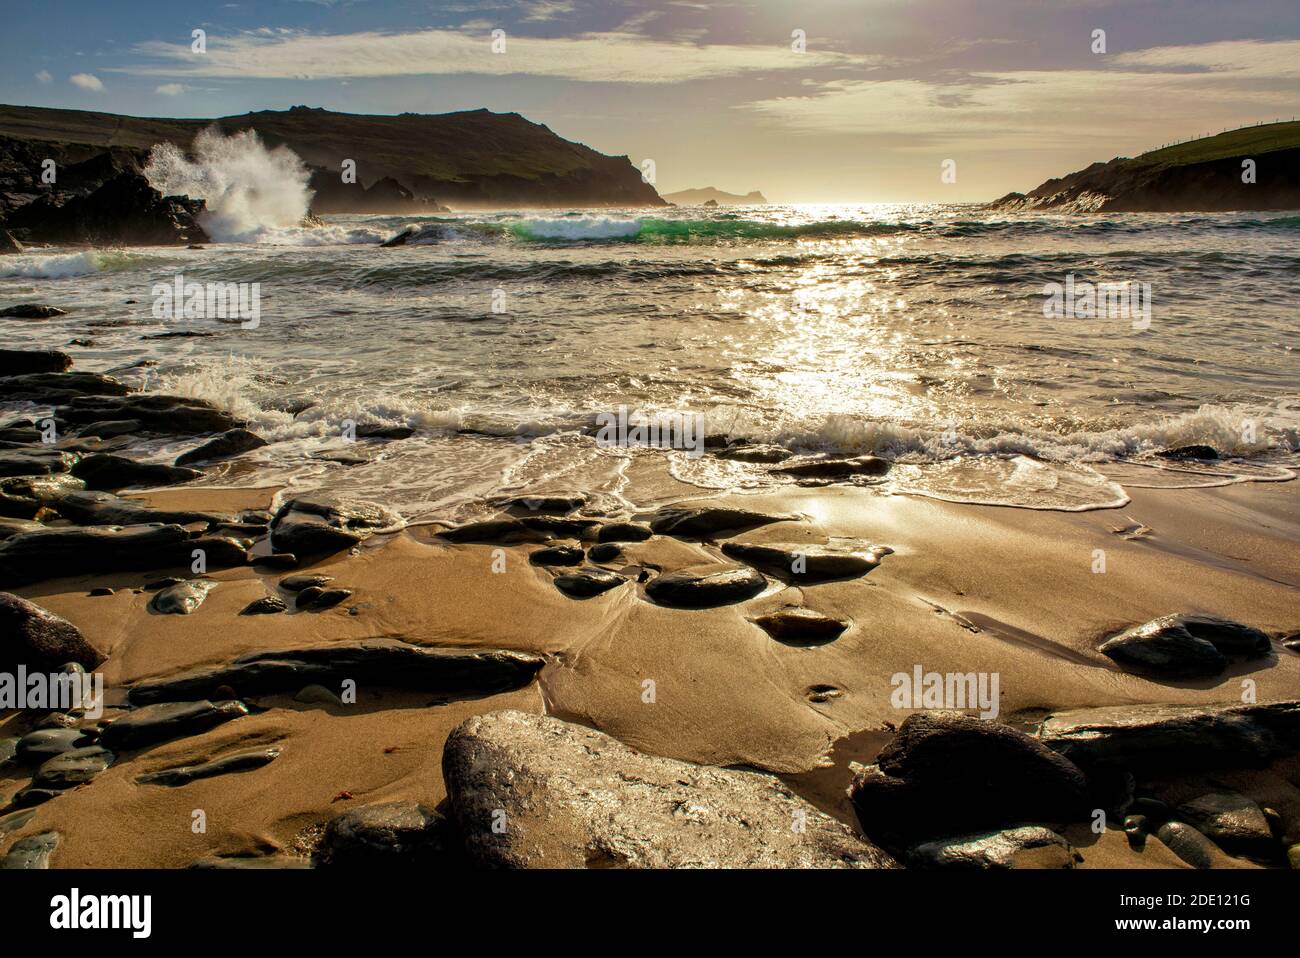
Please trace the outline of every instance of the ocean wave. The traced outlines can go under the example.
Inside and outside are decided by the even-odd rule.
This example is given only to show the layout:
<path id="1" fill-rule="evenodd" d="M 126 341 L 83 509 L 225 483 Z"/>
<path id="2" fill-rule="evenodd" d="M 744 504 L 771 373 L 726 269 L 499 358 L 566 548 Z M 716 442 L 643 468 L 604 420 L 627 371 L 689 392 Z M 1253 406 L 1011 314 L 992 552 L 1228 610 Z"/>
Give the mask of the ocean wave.
<path id="1" fill-rule="evenodd" d="M 0 260 L 0 279 L 14 278 L 23 279 L 59 279 L 89 275 L 106 271 L 120 271 L 148 265 L 152 258 L 113 250 L 86 250 L 72 253 L 38 254 L 20 254 L 7 256 Z"/>

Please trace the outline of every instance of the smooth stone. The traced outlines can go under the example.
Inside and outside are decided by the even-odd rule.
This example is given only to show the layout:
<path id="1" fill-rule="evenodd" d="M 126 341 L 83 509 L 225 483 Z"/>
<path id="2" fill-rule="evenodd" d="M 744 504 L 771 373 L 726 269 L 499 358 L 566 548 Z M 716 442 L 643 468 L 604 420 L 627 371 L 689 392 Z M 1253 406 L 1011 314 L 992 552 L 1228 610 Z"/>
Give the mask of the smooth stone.
<path id="1" fill-rule="evenodd" d="M 468 523 L 441 531 L 438 535 L 452 543 L 505 543 L 545 541 L 550 535 L 527 527 L 518 517 L 507 517 Z"/>
<path id="2" fill-rule="evenodd" d="M 706 537 L 722 531 L 741 530 L 779 522 L 797 520 L 797 516 L 781 515 L 768 515 L 741 509 L 714 507 L 689 508 L 673 507 L 659 510 L 651 519 L 650 528 L 656 534 L 684 537 Z"/>
<path id="3" fill-rule="evenodd" d="M 849 622 L 827 616 L 807 608 L 790 608 L 757 617 L 752 621 L 773 638 L 788 645 L 801 646 L 815 646 L 825 644 L 835 640 L 849 627 Z"/>
<path id="4" fill-rule="evenodd" d="M 394 531 L 404 524 L 399 515 L 378 504 L 363 500 L 319 494 L 288 499 L 277 511 L 271 523 L 271 545 L 276 551 L 291 552 L 297 555 L 311 555 L 335 552 L 350 548 L 376 532 Z"/>
<path id="5" fill-rule="evenodd" d="M 48 869 L 50 858 L 59 846 L 61 838 L 58 832 L 48 832 L 26 837 L 14 843 L 0 865 L 0 869 L 24 869 L 29 870 Z"/>
<path id="6" fill-rule="evenodd" d="M 46 476 L 69 472 L 77 463 L 78 459 L 75 454 L 57 449 L 41 448 L 39 449 L 0 449 L 0 477 Z"/>
<path id="7" fill-rule="evenodd" d="M 710 564 L 693 567 L 658 576 L 646 585 L 646 595 L 658 604 L 682 608 L 707 608 L 739 602 L 756 596 L 766 588 L 767 581 L 762 574 L 746 566 L 727 567 Z"/>
<path id="8" fill-rule="evenodd" d="M 66 315 L 67 311 L 51 305 L 39 304 L 21 304 L 0 309 L 0 317 L 17 318 L 46 319 Z"/>
<path id="9" fill-rule="evenodd" d="M 175 466 L 185 466 L 191 463 L 230 458 L 268 445 L 267 441 L 253 432 L 241 427 L 236 427 L 219 435 L 200 446 L 177 457 L 174 461 Z"/>
<path id="10" fill-rule="evenodd" d="M 312 573 L 287 576 L 279 581 L 278 586 L 288 592 L 299 592 L 308 587 L 321 587 L 334 580 L 332 576 Z"/>
<path id="11" fill-rule="evenodd" d="M 246 548 L 235 539 L 203 535 L 193 539 L 191 530 L 176 524 L 147 524 L 124 526 L 53 527 L 0 541 L 0 575 L 18 583 L 94 572 L 191 566 L 194 550 L 202 550 L 209 569 L 246 565 L 248 560 Z"/>
<path id="12" fill-rule="evenodd" d="M 54 349 L 36 350 L 22 350 L 0 349 L 0 376 L 15 376 L 33 373 L 56 373 L 65 371 L 72 367 L 72 359 L 68 354 Z"/>
<path id="13" fill-rule="evenodd" d="M 21 476 L 0 478 L 0 515 L 22 519 L 33 519 L 64 493 L 84 488 L 84 482 L 66 474 L 49 476 Z"/>
<path id="14" fill-rule="evenodd" d="M 624 584 L 628 580 L 620 575 L 600 568 L 587 566 L 576 571 L 565 573 L 556 577 L 554 583 L 557 589 L 567 596 L 577 599 L 582 599 L 594 597 Z"/>
<path id="15" fill-rule="evenodd" d="M 56 417 L 71 425 L 84 425 L 95 422 L 129 420 L 139 421 L 147 431 L 189 436 L 200 433 L 223 432 L 240 425 L 230 414 L 201 399 L 146 393 L 136 393 L 121 397 L 75 396 L 56 409 Z"/>
<path id="16" fill-rule="evenodd" d="M 0 838 L 24 827 L 35 815 L 35 811 L 22 811 L 0 816 Z"/>
<path id="17" fill-rule="evenodd" d="M 1218 451 L 1213 447 L 1201 444 L 1192 444 L 1160 451 L 1155 454 L 1163 458 L 1178 460 L 1216 460 L 1220 458 Z"/>
<path id="18" fill-rule="evenodd" d="M 75 477 L 84 480 L 87 489 L 113 491 L 129 486 L 162 486 L 189 482 L 202 477 L 203 473 L 196 470 L 152 463 L 140 463 L 122 456 L 107 454 L 96 454 L 81 458 L 70 470 Z"/>
<path id="19" fill-rule="evenodd" d="M 628 522 L 611 522 L 600 527 L 597 537 L 598 542 L 603 543 L 630 542 L 638 542 L 648 540 L 653 534 L 649 527 L 638 523 Z"/>
<path id="20" fill-rule="evenodd" d="M 267 595 L 250 603 L 238 614 L 243 615 L 254 615 L 273 614 L 287 611 L 287 605 L 284 600 L 277 596 Z"/>
<path id="21" fill-rule="evenodd" d="M 1189 706 L 1155 705 L 1113 706 L 1064 711 L 1048 716 L 1038 730 L 1038 740 L 1083 767 L 1114 766 L 1138 771 L 1169 770 L 1184 772 L 1219 767 L 1261 767 L 1300 748 L 1300 701 L 1258 705 L 1226 706 Z"/>
<path id="22" fill-rule="evenodd" d="M 781 446 L 762 444 L 751 445 L 733 446 L 712 451 L 713 455 L 724 460 L 735 461 L 752 464 L 774 464 L 783 462 L 793 457 L 793 452 Z"/>
<path id="23" fill-rule="evenodd" d="M 336 606 L 351 597 L 353 591 L 341 588 L 321 589 L 310 587 L 298 593 L 295 605 L 296 609 L 305 609 L 309 611 L 322 611 Z"/>
<path id="24" fill-rule="evenodd" d="M 318 866 L 371 868 L 387 866 L 428 866 L 453 855 L 455 842 L 448 823 L 441 814 L 416 802 L 398 801 L 361 807 L 349 811 L 328 823 L 314 857 Z"/>
<path id="25" fill-rule="evenodd" d="M 75 661 L 92 670 L 106 658 L 87 641 L 76 626 L 59 616 L 21 597 L 0 591 L 0 671 L 15 673 L 18 665 L 25 665 L 29 671 L 53 672 L 65 663 Z"/>
<path id="26" fill-rule="evenodd" d="M 87 783 L 113 763 L 115 755 L 100 745 L 91 745 L 70 750 L 49 759 L 39 767 L 32 781 L 32 787 L 57 790 L 69 789 Z"/>
<path id="27" fill-rule="evenodd" d="M 62 790 L 50 788 L 38 787 L 34 785 L 27 785 L 14 795 L 12 801 L 13 806 L 19 808 L 30 808 L 44 803 L 58 797 L 62 794 Z"/>
<path id="28" fill-rule="evenodd" d="M 758 544 L 731 541 L 723 544 L 720 550 L 728 557 L 763 569 L 783 578 L 799 581 L 812 582 L 848 578 L 864 575 L 879 565 L 882 556 L 892 551 L 886 547 L 875 546 L 856 549 L 826 545 L 789 543 L 777 544 L 766 543 Z"/>
<path id="29" fill-rule="evenodd" d="M 974 870 L 997 870 L 1017 868 L 1074 868 L 1079 857 L 1071 845 L 1061 836 L 1042 826 L 1024 826 L 991 833 L 956 837 L 916 845 L 907 855 L 909 866 L 924 868 L 950 868 Z"/>
<path id="30" fill-rule="evenodd" d="M 344 680 L 353 679 L 358 687 L 405 688 L 450 695 L 482 695 L 518 689 L 528 684 L 546 661 L 540 655 L 503 650 L 428 648 L 394 639 L 371 639 L 306 648 L 255 652 L 243 655 L 227 666 L 196 671 L 163 679 L 139 683 L 129 690 L 132 703 L 173 702 L 212 694 L 223 685 L 244 695 L 296 691 L 310 683 L 339 688 Z"/>
<path id="31" fill-rule="evenodd" d="M 448 736 L 443 756 L 443 773 L 451 810 L 470 862 L 477 866 L 572 868 L 603 867 L 661 868 L 706 867 L 883 868 L 897 866 L 890 856 L 856 836 L 852 830 L 795 795 L 777 776 L 701 765 L 639 754 L 609 735 L 551 717 L 512 711 L 500 711 L 468 718 Z M 505 830 L 494 829 L 493 823 L 504 820 Z"/>
<path id="32" fill-rule="evenodd" d="M 91 423 L 83 426 L 75 432 L 78 437 L 111 438 L 118 436 L 134 434 L 143 430 L 143 424 L 139 420 L 131 419 L 124 420 L 113 420 Z"/>
<path id="33" fill-rule="evenodd" d="M 30 732 L 18 739 L 15 752 L 15 760 L 28 764 L 41 764 L 54 757 L 92 743 L 79 728 L 59 728 L 37 730 Z"/>
<path id="34" fill-rule="evenodd" d="M 415 432 L 414 428 L 406 426 L 375 424 L 357 424 L 355 438 L 362 439 L 404 440 L 411 437 Z"/>
<path id="35" fill-rule="evenodd" d="M 1272 645 L 1264 633 L 1248 626 L 1213 616 L 1194 614 L 1175 614 L 1162 617 L 1124 631 L 1102 643 L 1098 649 L 1125 669 L 1161 678 L 1208 678 L 1221 674 L 1231 659 L 1252 659 L 1268 656 Z"/>
<path id="36" fill-rule="evenodd" d="M 1264 812 L 1256 802 L 1244 795 L 1230 792 L 1215 792 L 1206 794 L 1180 805 L 1177 810 L 1178 817 L 1194 827 L 1228 853 L 1267 857 L 1276 851 L 1276 841 Z"/>
<path id="37" fill-rule="evenodd" d="M 228 774 L 258 769 L 267 765 L 280 755 L 281 749 L 277 747 L 268 747 L 233 754 L 192 766 L 183 766 L 142 774 L 135 779 L 137 784 L 153 784 L 171 787 L 180 787 L 192 781 Z"/>
<path id="38" fill-rule="evenodd" d="M 1183 822 L 1171 821 L 1162 824 L 1156 832 L 1157 838 L 1182 860 L 1193 867 L 1202 869 L 1211 868 L 1213 864 L 1213 854 L 1216 848 L 1212 842 L 1192 826 Z"/>
<path id="39" fill-rule="evenodd" d="M 188 615 L 196 611 L 203 602 L 210 591 L 217 587 L 217 583 L 211 580 L 195 579 L 170 586 L 158 592 L 149 603 L 150 610 L 160 614 L 173 614 Z"/>
<path id="40" fill-rule="evenodd" d="M 250 710 L 240 701 L 215 701 L 200 700 L 196 701 L 173 701 L 144 706 L 127 713 L 104 727 L 99 740 L 106 747 L 116 750 L 129 749 L 202 733 L 228 721 L 247 715 Z"/>
<path id="41" fill-rule="evenodd" d="M 861 476 L 879 477 L 886 474 L 892 465 L 889 461 L 873 456 L 865 455 L 848 459 L 818 458 L 780 466 L 769 471 L 774 474 L 805 478 L 840 479 Z"/>
<path id="42" fill-rule="evenodd" d="M 273 554 L 250 556 L 251 561 L 255 567 L 268 569 L 281 570 L 295 568 L 300 564 L 297 556 L 293 553 L 282 552 Z"/>
<path id="43" fill-rule="evenodd" d="M 504 510 L 515 509 L 529 513 L 564 514 L 574 511 L 587 503 L 588 497 L 583 494 L 543 494 L 535 496 L 514 496 L 494 498 L 488 501 L 495 507 Z"/>
<path id="44" fill-rule="evenodd" d="M 304 704 L 318 704 L 332 706 L 342 706 L 343 702 L 335 692 L 319 684 L 313 684 L 303 687 L 294 697 L 294 701 Z"/>
<path id="45" fill-rule="evenodd" d="M 1034 738 L 1008 726 L 951 712 L 916 712 L 905 718 L 892 741 L 878 754 L 875 764 L 859 769 L 848 792 L 864 832 L 887 847 L 905 848 L 943 835 L 974 833 L 1026 824 L 1084 821 L 1092 810 L 1085 776 L 1075 765 Z"/>
<path id="46" fill-rule="evenodd" d="M 582 564 L 584 557 L 583 549 L 575 546 L 565 545 L 557 545 L 536 550 L 529 555 L 529 562 L 534 565 L 553 566 L 573 566 Z"/>
<path id="47" fill-rule="evenodd" d="M 612 562 L 622 557 L 623 551 L 619 543 L 613 542 L 602 542 L 591 547 L 587 552 L 587 557 L 594 562 Z"/>

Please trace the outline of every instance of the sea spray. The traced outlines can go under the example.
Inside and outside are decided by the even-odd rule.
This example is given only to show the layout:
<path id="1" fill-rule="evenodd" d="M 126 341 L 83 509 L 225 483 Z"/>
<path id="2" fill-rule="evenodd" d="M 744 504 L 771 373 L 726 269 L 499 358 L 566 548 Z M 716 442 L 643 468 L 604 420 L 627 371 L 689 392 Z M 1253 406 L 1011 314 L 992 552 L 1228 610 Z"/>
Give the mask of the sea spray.
<path id="1" fill-rule="evenodd" d="M 191 158 L 170 142 L 154 146 L 144 172 L 150 183 L 165 195 L 185 195 L 206 200 L 207 208 L 200 221 L 211 237 L 217 242 L 255 242 L 270 231 L 298 227 L 308 212 L 313 193 L 308 187 L 310 174 L 299 157 L 283 145 L 269 151 L 254 130 L 247 130 L 228 137 L 211 127 L 196 136 Z"/>

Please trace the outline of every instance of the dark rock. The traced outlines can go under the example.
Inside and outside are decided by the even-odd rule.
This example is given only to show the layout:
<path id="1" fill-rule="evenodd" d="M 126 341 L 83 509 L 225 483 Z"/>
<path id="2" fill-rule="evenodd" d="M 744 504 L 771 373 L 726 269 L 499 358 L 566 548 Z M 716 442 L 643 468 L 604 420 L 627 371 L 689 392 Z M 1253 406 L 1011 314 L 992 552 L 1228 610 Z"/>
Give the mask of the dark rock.
<path id="1" fill-rule="evenodd" d="M 197 735 L 226 722 L 247 715 L 248 707 L 239 701 L 182 701 L 173 700 L 138 708 L 104 726 L 100 739 L 101 745 L 114 750 L 132 749 L 181 737 Z"/>
<path id="2" fill-rule="evenodd" d="M 639 754 L 606 734 L 551 717 L 506 711 L 471 717 L 450 733 L 444 750 L 443 770 L 450 806 L 470 862 L 478 866 L 574 868 L 597 867 L 665 868 L 704 867 L 883 868 L 897 864 L 879 849 L 859 839 L 852 830 L 796 796 L 774 775 L 704 766 Z M 505 829 L 492 828 L 500 820 Z"/>
<path id="3" fill-rule="evenodd" d="M 309 555 L 335 552 L 349 548 L 376 532 L 394 531 L 403 525 L 401 516 L 375 503 L 321 494 L 313 494 L 288 500 L 278 510 L 271 524 L 271 542 L 274 549 L 301 555 Z"/>
<path id="4" fill-rule="evenodd" d="M 278 584 L 280 588 L 290 592 L 298 592 L 310 586 L 321 587 L 333 580 L 332 576 L 308 573 L 288 576 L 280 580 Z"/>
<path id="5" fill-rule="evenodd" d="M 716 450 L 712 453 L 717 457 L 727 460 L 753 464 L 774 464 L 786 461 L 794 455 L 791 451 L 783 447 L 775 445 L 741 445 Z"/>
<path id="6" fill-rule="evenodd" d="M 490 500 L 491 504 L 499 509 L 520 511 L 526 513 L 566 514 L 575 510 L 586 504 L 588 497 L 584 494 L 571 494 L 567 495 L 553 494 L 544 494 L 533 496 L 517 496 L 501 497 Z"/>
<path id="7" fill-rule="evenodd" d="M 48 476 L 25 476 L 0 478 L 0 515 L 17 518 L 32 519 L 44 508 L 49 507 L 53 501 L 68 492 L 83 489 L 85 485 L 80 480 L 66 474 Z"/>
<path id="8" fill-rule="evenodd" d="M 627 522 L 613 522 L 601 526 L 597 537 L 599 543 L 616 542 L 638 542 L 647 540 L 654 534 L 648 527 L 637 523 Z"/>
<path id="9" fill-rule="evenodd" d="M 117 455 L 98 454 L 82 458 L 70 470 L 75 477 L 82 479 L 90 490 L 115 490 L 130 486 L 158 486 L 184 483 L 203 477 L 201 471 L 158 464 L 142 463 Z"/>
<path id="10" fill-rule="evenodd" d="M 66 662 L 76 662 L 92 670 L 106 658 L 87 641 L 76 626 L 59 616 L 25 599 L 9 593 L 0 593 L 0 671 L 14 673 L 19 664 L 31 671 L 53 672 Z"/>
<path id="11" fill-rule="evenodd" d="M 215 581 L 203 579 L 193 579 L 169 586 L 156 594 L 149 603 L 149 610 L 159 614 L 176 614 L 185 615 L 192 614 L 202 604 L 208 593 L 218 585 Z"/>
<path id="12" fill-rule="evenodd" d="M 1300 746 L 1300 702 L 1294 701 L 1263 705 L 1197 706 L 1150 705 L 1100 707 L 1060 712 L 1049 716 L 1042 724 L 1037 735 L 1042 742 L 1083 767 L 1108 765 L 1139 770 L 1176 770 L 1181 772 L 1218 767 L 1261 767 L 1283 755 L 1294 753 Z"/>
<path id="13" fill-rule="evenodd" d="M 697 566 L 662 575 L 652 580 L 646 587 L 646 595 L 659 604 L 683 608 L 705 608 L 740 602 L 759 594 L 766 588 L 767 582 L 764 576 L 751 568 L 740 566 L 730 567 L 712 564 Z"/>
<path id="14" fill-rule="evenodd" d="M 537 532 L 525 526 L 517 517 L 481 521 L 469 523 L 442 531 L 438 535 L 452 543 L 509 543 L 527 541 L 532 542 L 545 541 L 550 535 Z"/>
<path id="15" fill-rule="evenodd" d="M 600 524 L 597 520 L 591 519 L 541 515 L 527 515 L 519 518 L 519 522 L 527 529 L 550 536 L 558 536 L 568 538 L 584 538 Z"/>
<path id="16" fill-rule="evenodd" d="M 584 552 L 582 548 L 569 545 L 557 545 L 536 550 L 529 555 L 529 562 L 534 565 L 553 566 L 573 566 L 582 564 L 584 560 Z"/>
<path id="17" fill-rule="evenodd" d="M 740 509 L 716 507 L 688 508 L 673 507 L 659 510 L 652 518 L 650 524 L 653 533 L 681 537 L 706 537 L 722 531 L 741 530 L 778 522 L 796 520 L 795 516 L 768 515 Z"/>
<path id="18" fill-rule="evenodd" d="M 6 214 L 6 227 L 24 231 L 34 241 L 57 244 L 88 244 L 96 246 L 146 245 L 174 245 L 209 239 L 197 219 L 205 208 L 204 201 L 181 196 L 165 197 L 151 186 L 144 174 L 124 169 L 85 196 L 44 195 Z"/>
<path id="19" fill-rule="evenodd" d="M 729 557 L 763 569 L 785 579 L 806 582 L 815 582 L 860 576 L 875 568 L 883 556 L 893 551 L 881 546 L 854 548 L 798 543 L 775 544 L 771 543 L 755 544 L 731 541 L 723 544 L 720 550 Z"/>
<path id="20" fill-rule="evenodd" d="M 252 615 L 273 614 L 287 611 L 287 604 L 279 596 L 265 596 L 252 602 L 241 611 L 239 615 Z"/>
<path id="21" fill-rule="evenodd" d="M 850 797 L 865 833 L 888 847 L 908 847 L 934 837 L 1004 828 L 1029 823 L 1085 821 L 1091 810 L 1085 776 L 1074 764 L 1030 736 L 1009 727 L 951 712 L 919 712 L 907 716 L 895 737 L 879 754 L 875 764 L 859 770 L 850 787 Z"/>
<path id="22" fill-rule="evenodd" d="M 22 350 L 0 349 L 0 376 L 13 377 L 36 373 L 60 373 L 72 367 L 72 359 L 65 353 L 55 350 Z"/>
<path id="23" fill-rule="evenodd" d="M 24 811 L 0 816 L 0 838 L 17 830 L 23 827 L 34 818 L 36 812 L 30 811 Z"/>
<path id="24" fill-rule="evenodd" d="M 832 479 L 841 479 L 859 476 L 884 476 L 892 466 L 889 461 L 872 456 L 866 455 L 848 459 L 837 459 L 821 458 L 801 461 L 770 470 L 774 474 L 805 478 Z"/>
<path id="25" fill-rule="evenodd" d="M 138 500 L 123 498 L 107 492 L 74 490 L 52 497 L 49 501 L 50 506 L 62 516 L 81 525 L 132 525 L 154 523 L 185 525 L 197 522 L 213 525 L 229 522 L 231 516 L 202 511 L 155 509 Z"/>
<path id="26" fill-rule="evenodd" d="M 282 552 L 272 554 L 253 556 L 251 558 L 254 565 L 261 568 L 283 570 L 297 567 L 300 563 L 298 557 L 293 553 Z"/>
<path id="27" fill-rule="evenodd" d="M 143 424 L 140 420 L 132 419 L 114 420 L 90 423 L 77 430 L 76 435 L 81 437 L 110 438 L 140 432 L 143 428 Z"/>
<path id="28" fill-rule="evenodd" d="M 349 867 L 374 868 L 388 865 L 405 866 L 428 866 L 455 854 L 455 839 L 446 820 L 437 812 L 415 802 L 400 801 L 356 808 L 329 822 L 315 854 L 316 864 L 322 867 Z"/>
<path id="29" fill-rule="evenodd" d="M 14 237 L 6 230 L 0 229 L 0 255 L 23 253 L 24 249 L 24 245 Z"/>
<path id="30" fill-rule="evenodd" d="M 33 870 L 48 869 L 50 860 L 60 843 L 60 835 L 56 832 L 47 832 L 20 839 L 13 844 L 5 858 L 0 864 L 0 869 Z"/>
<path id="31" fill-rule="evenodd" d="M 9 477 L 44 476 L 68 472 L 77 462 L 77 456 L 71 453 L 50 448 L 39 449 L 0 449 L 0 476 Z"/>
<path id="32" fill-rule="evenodd" d="M 597 567 L 584 567 L 576 571 L 565 573 L 557 577 L 554 581 L 556 588 L 570 598 L 581 599 L 590 598 L 622 585 L 627 581 L 625 577 Z"/>
<path id="33" fill-rule="evenodd" d="M 22 304 L 0 309 L 0 317 L 9 318 L 46 319 L 66 315 L 67 311 L 50 305 L 34 304 Z"/>
<path id="34" fill-rule="evenodd" d="M 380 244 L 380 248 L 391 248 L 404 245 L 418 232 L 413 228 L 407 228 Z"/>
<path id="35" fill-rule="evenodd" d="M 29 582 L 92 572 L 191 566 L 194 550 L 203 551 L 208 567 L 233 567 L 247 564 L 246 549 L 235 540 L 209 536 L 194 538 L 183 525 L 154 525 L 55 527 L 17 535 L 0 542 L 0 581 Z"/>
<path id="36" fill-rule="evenodd" d="M 42 523 L 29 520 L 0 517 L 0 540 L 8 539 L 12 536 L 35 531 L 39 531 L 44 528 Z"/>
<path id="37" fill-rule="evenodd" d="M 914 846 L 908 853 L 908 865 L 920 868 L 951 868 L 971 870 L 997 870 L 1017 868 L 1074 868 L 1081 858 L 1063 837 L 1042 826 L 1023 826 L 996 832 L 943 839 Z"/>
<path id="38" fill-rule="evenodd" d="M 40 764 L 53 757 L 91 744 L 91 740 L 79 729 L 58 728 L 32 731 L 21 737 L 17 743 L 15 757 L 17 761 L 27 764 Z"/>
<path id="39" fill-rule="evenodd" d="M 1170 821 L 1160 826 L 1156 833 L 1157 837 L 1182 860 L 1193 867 L 1205 869 L 1213 867 L 1213 856 L 1216 849 L 1211 841 L 1190 825 L 1176 821 Z"/>
<path id="40" fill-rule="evenodd" d="M 19 808 L 30 808 L 44 803 L 61 795 L 61 790 L 48 788 L 44 788 L 29 784 L 13 796 L 12 805 Z"/>
<path id="41" fill-rule="evenodd" d="M 49 759 L 40 766 L 32 780 L 32 788 L 62 790 L 76 787 L 90 781 L 97 775 L 108 768 L 114 761 L 113 753 L 98 745 L 90 745 L 69 750 Z"/>
<path id="42" fill-rule="evenodd" d="M 297 690 L 312 682 L 337 688 L 345 678 L 356 681 L 359 687 L 410 688 L 433 693 L 463 696 L 492 694 L 526 686 L 545 661 L 538 655 L 502 650 L 426 648 L 391 639 L 373 639 L 356 642 L 338 642 L 321 647 L 257 652 L 241 656 L 229 665 L 138 684 L 129 690 L 132 703 L 179 701 L 210 693 L 222 686 L 239 689 L 242 694 L 271 694 Z"/>
<path id="43" fill-rule="evenodd" d="M 227 431 L 198 447 L 177 457 L 173 464 L 179 467 L 195 462 L 229 458 L 268 445 L 267 441 L 249 430 L 238 427 Z"/>
<path id="44" fill-rule="evenodd" d="M 402 426 L 374 424 L 359 424 L 356 428 L 356 438 L 361 439 L 404 440 L 414 435 L 415 430 L 407 426 Z"/>
<path id="45" fill-rule="evenodd" d="M 340 588 L 324 589 L 314 586 L 309 586 L 298 591 L 294 607 L 299 610 L 314 611 L 322 611 L 340 604 L 353 594 L 350 590 Z"/>
<path id="46" fill-rule="evenodd" d="M 1179 818 L 1191 825 L 1220 847 L 1231 854 L 1240 854 L 1266 858 L 1279 850 L 1264 812 L 1256 802 L 1241 794 L 1229 792 L 1216 792 L 1203 795 L 1179 806 L 1177 812 Z"/>
<path id="47" fill-rule="evenodd" d="M 588 558 L 595 562 L 611 562 L 617 560 L 624 554 L 620 544 L 613 542 L 602 542 L 591 547 L 587 553 Z"/>
<path id="48" fill-rule="evenodd" d="M 40 402 L 60 402 L 77 395 L 96 396 L 125 396 L 129 391 L 127 386 L 110 376 L 89 372 L 35 372 L 25 374 L 0 377 L 0 397 L 10 401 L 23 399 Z"/>
<path id="49" fill-rule="evenodd" d="M 227 431 L 240 425 L 230 414 L 201 399 L 150 394 L 130 394 L 123 397 L 77 396 L 57 408 L 57 417 L 70 425 L 82 425 L 109 420 L 137 420 L 148 431 L 189 436 L 198 433 Z"/>
<path id="50" fill-rule="evenodd" d="M 261 768 L 269 764 L 282 753 L 279 747 L 267 747 L 233 754 L 193 766 L 183 766 L 140 775 L 135 780 L 137 784 L 153 784 L 171 787 L 179 787 L 196 780 Z"/>
<path id="51" fill-rule="evenodd" d="M 1185 613 L 1165 616 L 1124 631 L 1101 644 L 1099 650 L 1126 669 L 1153 676 L 1168 678 L 1201 678 L 1217 676 L 1226 668 L 1230 659 L 1250 659 L 1268 656 L 1272 645 L 1264 633 L 1254 628 L 1214 616 Z"/>
<path id="52" fill-rule="evenodd" d="M 1164 450 L 1156 453 L 1159 457 L 1175 460 L 1216 460 L 1220 458 L 1218 451 L 1211 446 L 1194 444 Z"/>
<path id="53" fill-rule="evenodd" d="M 816 646 L 832 642 L 849 627 L 849 622 L 827 616 L 806 608 L 788 608 L 758 617 L 753 621 L 773 638 L 786 644 L 797 646 Z"/>

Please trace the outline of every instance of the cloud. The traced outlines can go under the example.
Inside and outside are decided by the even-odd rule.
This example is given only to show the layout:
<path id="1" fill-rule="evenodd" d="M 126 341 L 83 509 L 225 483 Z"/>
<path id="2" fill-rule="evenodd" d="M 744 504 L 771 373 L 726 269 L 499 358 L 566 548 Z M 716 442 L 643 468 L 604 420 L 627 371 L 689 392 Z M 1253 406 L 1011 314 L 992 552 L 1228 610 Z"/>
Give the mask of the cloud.
<path id="1" fill-rule="evenodd" d="M 35 78 L 42 84 L 50 84 L 53 80 L 53 76 L 48 70 L 42 69 L 35 74 Z"/>
<path id="2" fill-rule="evenodd" d="M 188 88 L 184 84 L 172 82 L 160 85 L 155 88 L 155 93 L 166 96 L 179 96 L 186 92 Z"/>
<path id="3" fill-rule="evenodd" d="M 95 75 L 88 73 L 73 74 L 69 78 L 70 82 L 83 89 L 94 92 L 101 92 L 105 89 L 103 83 Z"/>
<path id="4" fill-rule="evenodd" d="M 764 99 L 741 106 L 793 131 L 805 133 L 898 134 L 926 141 L 960 139 L 964 148 L 1055 147 L 1066 141 L 1114 142 L 1115 138 L 1150 136 L 1153 125 L 1202 131 L 1295 113 L 1295 87 L 1300 78 L 1300 40 L 1279 41 L 1234 41 L 1178 47 L 1153 48 L 1099 59 L 1096 69 L 1033 70 L 971 73 L 932 79 L 837 80 L 821 84 L 815 94 Z"/>
<path id="5" fill-rule="evenodd" d="M 247 32 L 225 37 L 203 57 L 192 57 L 188 44 L 145 43 L 133 48 L 136 54 L 156 61 L 114 70 L 141 76 L 255 78 L 332 78 L 475 74 L 498 75 L 522 74 L 592 82 L 658 84 L 821 67 L 873 67 L 882 62 L 881 58 L 823 51 L 796 54 L 783 42 L 770 45 L 690 44 L 662 42 L 625 32 L 588 33 L 572 37 L 544 38 L 507 35 L 505 54 L 492 53 L 490 34 L 473 35 L 444 29 L 401 34 L 372 32 L 326 35 L 297 32 Z"/>
<path id="6" fill-rule="evenodd" d="M 526 5 L 527 13 L 525 21 L 539 22 L 553 20 L 563 15 L 575 12 L 575 3 L 571 0 L 535 0 L 535 2 Z"/>

